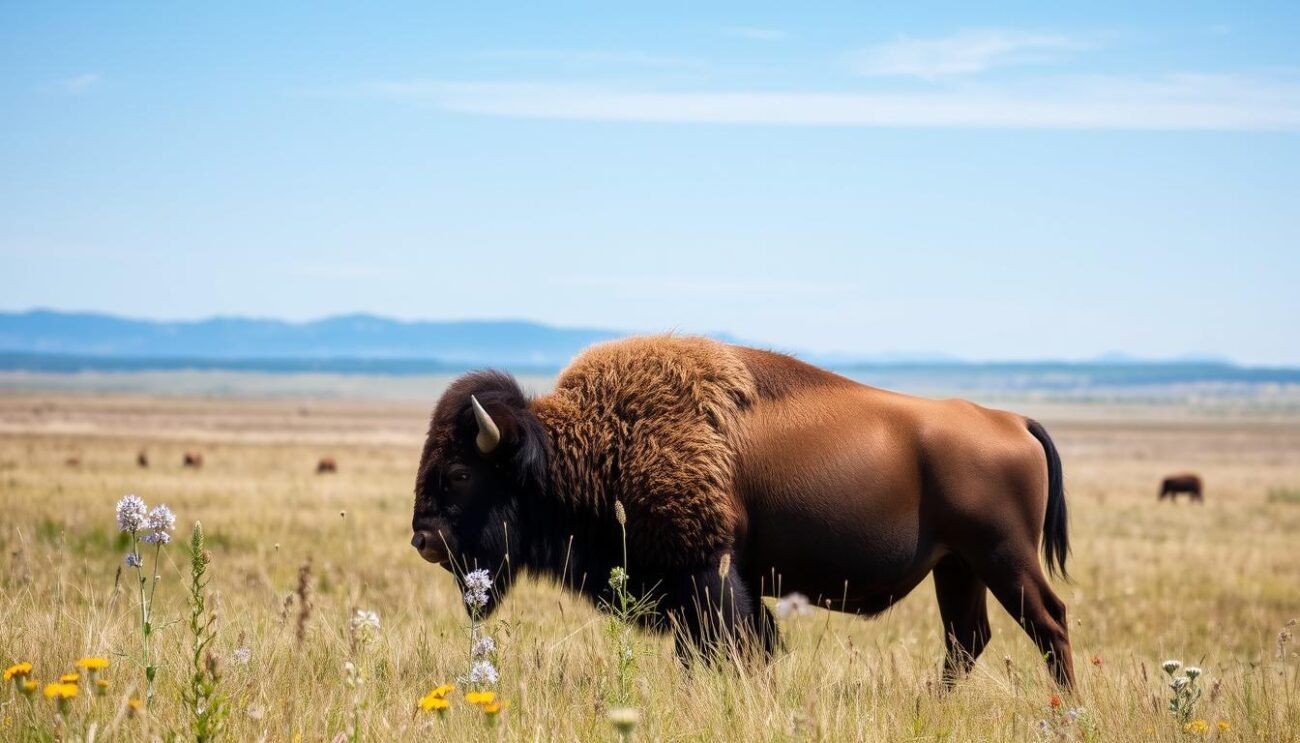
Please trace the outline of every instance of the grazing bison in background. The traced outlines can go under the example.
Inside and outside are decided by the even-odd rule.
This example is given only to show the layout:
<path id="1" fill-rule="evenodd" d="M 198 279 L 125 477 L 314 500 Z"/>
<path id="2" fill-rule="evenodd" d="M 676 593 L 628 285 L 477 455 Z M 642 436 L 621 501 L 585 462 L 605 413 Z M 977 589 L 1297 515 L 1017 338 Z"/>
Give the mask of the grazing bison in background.
<path id="1" fill-rule="evenodd" d="M 136 461 L 139 468 L 148 468 L 149 464 L 148 456 L 145 450 L 140 450 L 137 455 Z"/>
<path id="2" fill-rule="evenodd" d="M 1072 686 L 1073 672 L 1065 604 L 1052 591 L 1038 556 L 1040 542 L 1049 571 L 1063 573 L 1069 543 L 1059 455 L 1043 426 L 1024 417 L 955 400 L 931 401 L 868 387 L 784 355 L 695 338 L 669 336 L 630 339 L 594 346 L 571 363 L 548 395 L 529 399 L 511 376 L 489 370 L 463 375 L 449 386 L 434 410 L 415 485 L 412 544 L 425 560 L 451 570 L 463 587 L 464 572 L 477 567 L 496 570 L 495 592 L 483 611 L 492 613 L 521 568 L 553 579 L 599 603 L 610 598 L 607 577 L 624 559 L 616 502 L 626 513 L 627 586 L 634 594 L 653 596 L 657 615 L 644 621 L 651 628 L 676 630 L 679 651 L 725 647 L 776 649 L 778 627 L 760 597 L 798 591 L 842 612 L 881 613 L 933 572 L 946 643 L 945 683 L 968 671 L 991 637 L 985 601 L 988 589 L 1037 644 L 1059 684 Z"/>
<path id="3" fill-rule="evenodd" d="M 337 464 L 334 458 L 330 457 L 324 457 L 319 460 L 316 470 L 316 474 L 337 473 Z"/>
<path id="4" fill-rule="evenodd" d="M 201 453 L 188 451 L 183 454 L 183 467 L 198 469 L 203 466 L 203 457 Z"/>
<path id="5" fill-rule="evenodd" d="M 1167 497 L 1176 503 L 1178 494 L 1187 494 L 1190 500 L 1203 504 L 1203 484 L 1201 479 L 1198 475 L 1191 473 L 1182 473 L 1169 476 L 1163 479 L 1158 500 L 1163 500 Z"/>

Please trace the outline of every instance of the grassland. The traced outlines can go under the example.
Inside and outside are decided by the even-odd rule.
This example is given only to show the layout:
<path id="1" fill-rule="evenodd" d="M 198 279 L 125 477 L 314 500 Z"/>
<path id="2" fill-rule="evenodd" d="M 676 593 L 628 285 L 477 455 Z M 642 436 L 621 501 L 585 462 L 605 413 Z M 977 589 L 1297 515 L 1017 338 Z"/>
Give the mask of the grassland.
<path id="1" fill-rule="evenodd" d="M 465 611 L 449 575 L 422 562 L 408 544 L 412 480 L 428 403 L 158 398 L 130 395 L 14 392 L 0 396 L 0 588 L 0 665 L 30 660 L 44 682 L 87 654 L 111 658 L 109 696 L 76 698 L 60 734 L 74 740 L 94 726 L 97 740 L 163 740 L 189 725 L 179 696 L 188 674 L 187 558 L 182 545 L 195 519 L 205 524 L 219 609 L 220 686 L 231 708 L 225 739 L 288 741 L 381 740 L 615 740 L 607 715 L 615 664 L 605 617 L 548 585 L 527 584 L 510 595 L 492 626 L 500 647 L 501 695 L 512 703 L 492 728 L 481 711 L 455 700 L 446 719 L 415 711 L 421 695 L 465 671 Z M 1000 608 L 993 611 L 994 639 L 970 678 L 946 697 L 935 693 L 942 640 L 929 582 L 885 615 L 869 621 L 822 611 L 784 623 L 789 650 L 766 668 L 681 671 L 668 639 L 639 636 L 633 688 L 640 740 L 708 741 L 1235 740 L 1300 741 L 1300 658 L 1281 632 L 1300 612 L 1300 502 L 1271 494 L 1300 490 L 1300 417 L 1145 407 L 1022 405 L 1049 425 L 1065 458 L 1074 543 L 1073 582 L 1057 584 L 1070 607 L 1080 690 L 1052 707 L 1053 688 L 1029 640 Z M 120 575 L 125 545 L 114 524 L 113 504 L 128 491 L 171 506 L 180 518 L 177 541 L 163 552 L 157 608 L 158 699 L 150 711 L 127 717 L 123 701 L 141 694 L 137 597 L 128 574 Z M 1169 657 L 1202 667 L 1204 694 L 1192 715 L 1209 729 L 1185 728 L 1165 711 L 1169 694 L 1159 663 Z M 53 705 L 38 694 L 29 704 L 9 686 L 0 689 L 0 740 L 52 735 Z M 1188 467 L 1200 471 L 1208 486 L 1205 506 L 1157 504 L 1159 477 Z M 374 643 L 353 643 L 348 621 L 356 609 L 377 611 L 383 625 Z M 310 562 L 312 608 L 299 641 L 298 571 Z M 196 471 L 179 466 L 183 450 L 202 450 L 206 466 Z M 317 476 L 313 466 L 325 454 L 339 460 L 338 474 Z M 365 680 L 350 688 L 344 676 L 351 659 Z M 150 468 L 135 465 L 141 447 L 150 454 Z M 247 664 L 234 658 L 236 648 L 249 648 Z"/>

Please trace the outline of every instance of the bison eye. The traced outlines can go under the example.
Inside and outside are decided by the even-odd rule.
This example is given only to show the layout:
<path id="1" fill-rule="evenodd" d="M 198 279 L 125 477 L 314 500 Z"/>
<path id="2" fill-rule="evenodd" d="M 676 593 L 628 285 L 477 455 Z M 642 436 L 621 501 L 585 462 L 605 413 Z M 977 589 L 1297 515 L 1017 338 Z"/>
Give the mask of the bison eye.
<path id="1" fill-rule="evenodd" d="M 452 466 L 447 473 L 447 479 L 450 483 L 457 484 L 462 484 L 468 481 L 471 476 L 470 470 L 466 467 L 462 466 Z"/>

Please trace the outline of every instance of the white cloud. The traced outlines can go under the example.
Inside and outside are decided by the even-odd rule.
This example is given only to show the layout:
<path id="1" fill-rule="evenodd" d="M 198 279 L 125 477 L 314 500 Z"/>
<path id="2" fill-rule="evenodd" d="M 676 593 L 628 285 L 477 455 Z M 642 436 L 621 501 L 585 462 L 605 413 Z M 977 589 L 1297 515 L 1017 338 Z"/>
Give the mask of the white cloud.
<path id="1" fill-rule="evenodd" d="M 849 63 L 855 71 L 866 76 L 906 76 L 930 80 L 976 74 L 992 68 L 1048 61 L 1067 53 L 1089 48 L 1085 41 L 1062 34 L 999 29 L 964 30 L 946 37 L 920 39 L 902 38 L 849 54 Z"/>
<path id="2" fill-rule="evenodd" d="M 778 29 L 748 26 L 734 26 L 723 29 L 724 35 L 755 41 L 778 41 L 786 39 L 788 35 L 785 31 Z"/>
<path id="3" fill-rule="evenodd" d="M 1291 79 L 1188 74 L 1153 77 L 1056 77 L 1014 86 L 969 86 L 914 92 L 763 92 L 741 91 L 668 92 L 645 89 L 557 83 L 407 81 L 367 85 L 367 92 L 391 99 L 428 104 L 449 112 L 522 118 L 623 122 L 886 127 L 1179 130 L 1300 130 L 1300 84 Z"/>
<path id="4" fill-rule="evenodd" d="M 83 92 L 93 86 L 97 85 L 101 80 L 101 76 L 96 73 L 86 73 L 58 81 L 57 86 L 65 92 L 74 94 Z"/>

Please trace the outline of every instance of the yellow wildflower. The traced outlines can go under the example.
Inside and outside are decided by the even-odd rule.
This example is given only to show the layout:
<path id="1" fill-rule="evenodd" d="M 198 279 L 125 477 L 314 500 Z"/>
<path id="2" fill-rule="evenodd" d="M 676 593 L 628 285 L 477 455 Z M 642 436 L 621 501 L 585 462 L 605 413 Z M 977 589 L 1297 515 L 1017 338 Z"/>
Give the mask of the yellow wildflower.
<path id="1" fill-rule="evenodd" d="M 94 681 L 95 691 L 97 696 L 105 696 L 110 685 L 109 679 L 97 679 Z"/>
<path id="2" fill-rule="evenodd" d="M 80 674 L 74 672 L 65 674 L 59 677 L 59 681 L 60 683 L 76 685 L 80 679 Z"/>
<path id="3" fill-rule="evenodd" d="M 104 669 L 108 667 L 110 663 L 108 659 L 101 657 L 84 657 L 76 661 L 75 666 L 80 669 L 93 673 Z"/>
<path id="4" fill-rule="evenodd" d="M 485 713 L 489 715 L 494 715 L 498 714 L 509 706 L 510 702 L 503 700 L 504 701 L 488 703 L 481 706 Z"/>
<path id="5" fill-rule="evenodd" d="M 429 692 L 429 695 L 439 698 L 444 698 L 449 694 L 454 691 L 455 687 L 451 684 L 442 684 Z"/>
<path id="6" fill-rule="evenodd" d="M 449 708 L 450 703 L 447 699 L 430 695 L 427 695 L 419 701 L 419 706 L 422 710 L 426 711 L 442 713 Z"/>
<path id="7" fill-rule="evenodd" d="M 18 687 L 19 691 L 26 696 L 33 696 L 39 687 L 39 682 L 33 679 L 26 679 L 21 681 Z"/>
<path id="8" fill-rule="evenodd" d="M 130 697 L 126 703 L 128 717 L 135 717 L 137 713 L 143 710 L 143 701 L 137 697 Z"/>
<path id="9" fill-rule="evenodd" d="M 1232 726 L 1230 720 L 1218 720 L 1216 724 L 1217 729 L 1221 732 L 1227 732 L 1231 730 Z"/>
<path id="10" fill-rule="evenodd" d="M 9 667 L 4 672 L 4 680 L 7 681 L 17 678 L 22 678 L 30 675 L 33 669 L 32 663 L 24 661 Z"/>
<path id="11" fill-rule="evenodd" d="M 44 695 L 46 698 L 63 700 L 75 698 L 79 694 L 79 689 L 75 683 L 50 683 L 45 686 Z"/>
<path id="12" fill-rule="evenodd" d="M 476 691 L 465 694 L 465 701 L 470 704 L 475 705 L 485 705 L 490 704 L 495 701 L 496 697 L 495 693 L 491 691 Z"/>
<path id="13" fill-rule="evenodd" d="M 1184 727 L 1184 731 L 1188 733 L 1199 734 L 1205 734 L 1209 729 L 1209 725 L 1204 719 L 1198 719 L 1187 723 Z"/>

